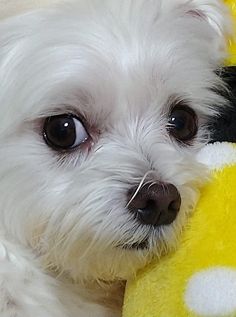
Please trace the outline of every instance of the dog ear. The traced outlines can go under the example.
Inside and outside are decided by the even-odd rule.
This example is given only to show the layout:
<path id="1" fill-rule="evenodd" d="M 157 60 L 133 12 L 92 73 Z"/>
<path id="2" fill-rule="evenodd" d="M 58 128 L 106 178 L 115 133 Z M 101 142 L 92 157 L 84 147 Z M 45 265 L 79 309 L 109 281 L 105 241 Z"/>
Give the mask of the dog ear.
<path id="1" fill-rule="evenodd" d="M 212 55 L 215 61 L 226 57 L 227 46 L 228 40 L 232 36 L 233 32 L 233 20 L 228 6 L 224 2 L 223 0 L 163 0 L 162 4 L 162 8 L 167 14 L 173 9 L 179 11 L 180 14 L 195 19 L 201 23 L 209 26 L 209 31 L 212 32 L 207 32 L 208 36 L 209 45 L 211 46 Z M 204 41 L 204 34 L 202 34 L 203 39 Z"/>
<path id="2" fill-rule="evenodd" d="M 221 56 L 221 58 L 225 58 L 227 54 L 227 48 L 228 40 L 232 37 L 233 31 L 233 25 L 232 18 L 230 14 L 230 10 L 227 7 L 222 0 L 190 0 L 188 3 L 188 7 L 186 13 L 195 18 L 203 22 L 208 24 L 212 29 L 212 51 L 216 58 Z"/>
<path id="3" fill-rule="evenodd" d="M 209 23 L 209 24 L 216 32 L 220 37 L 225 37 L 231 34 L 232 32 L 232 26 L 229 9 L 224 5 L 222 0 L 191 0 L 190 2 L 189 0 L 189 5 L 193 7 L 186 13 L 194 17 L 201 19 Z"/>

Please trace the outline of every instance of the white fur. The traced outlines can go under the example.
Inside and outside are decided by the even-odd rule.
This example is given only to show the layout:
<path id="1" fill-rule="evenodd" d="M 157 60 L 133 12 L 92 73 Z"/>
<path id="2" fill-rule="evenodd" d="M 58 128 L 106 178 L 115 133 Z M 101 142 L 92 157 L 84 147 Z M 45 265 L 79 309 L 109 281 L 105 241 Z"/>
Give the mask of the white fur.
<path id="1" fill-rule="evenodd" d="M 24 13 L 30 10 L 34 10 L 39 8 L 43 8 L 56 4 L 62 3 L 65 0 L 0 0 L 0 9 L 1 7 L 0 14 L 0 19 L 16 15 L 22 13 Z"/>
<path id="2" fill-rule="evenodd" d="M 52 9 L 37 11 L 3 21 L 0 25 L 0 209 L 1 251 L 3 255 L 0 264 L 0 312 L 3 317 L 53 316 L 78 317 L 119 316 L 122 294 L 112 290 L 119 282 L 130 277 L 154 255 L 159 256 L 175 246 L 187 215 L 193 208 L 198 196 L 198 188 L 205 176 L 205 169 L 196 160 L 196 155 L 206 140 L 206 129 L 207 117 L 216 113 L 223 100 L 214 90 L 222 84 L 214 72 L 225 56 L 224 37 L 228 30 L 227 12 L 218 0 L 85 0 Z M 126 209 L 127 191 L 142 182 L 161 180 L 174 184 L 181 194 L 182 208 L 174 224 L 156 229 L 139 225 Z M 44 117 L 72 111 L 85 117 L 91 126 L 95 126 L 94 143 L 90 152 L 78 150 L 62 155 L 49 148 L 41 137 Z M 170 98 L 186 99 L 197 114 L 200 128 L 197 137 L 191 146 L 181 146 L 169 137 L 166 129 Z M 147 238 L 149 242 L 148 250 L 126 250 L 121 247 L 140 242 Z"/>

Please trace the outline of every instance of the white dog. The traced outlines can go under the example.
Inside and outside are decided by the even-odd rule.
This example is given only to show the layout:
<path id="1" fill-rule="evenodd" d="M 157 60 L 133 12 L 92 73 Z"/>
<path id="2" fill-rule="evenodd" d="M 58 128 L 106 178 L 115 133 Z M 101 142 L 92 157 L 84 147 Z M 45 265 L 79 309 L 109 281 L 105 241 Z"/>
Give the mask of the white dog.
<path id="1" fill-rule="evenodd" d="M 115 317 L 121 314 L 123 281 L 132 276 L 155 255 L 159 256 L 175 246 L 180 231 L 197 199 L 199 186 L 206 172 L 196 160 L 196 154 L 207 139 L 207 119 L 215 114 L 224 101 L 216 92 L 223 86 L 215 72 L 225 55 L 225 35 L 228 31 L 227 12 L 219 0 L 78 0 L 72 3 L 7 19 L 0 24 L 0 234 L 0 317 Z"/>

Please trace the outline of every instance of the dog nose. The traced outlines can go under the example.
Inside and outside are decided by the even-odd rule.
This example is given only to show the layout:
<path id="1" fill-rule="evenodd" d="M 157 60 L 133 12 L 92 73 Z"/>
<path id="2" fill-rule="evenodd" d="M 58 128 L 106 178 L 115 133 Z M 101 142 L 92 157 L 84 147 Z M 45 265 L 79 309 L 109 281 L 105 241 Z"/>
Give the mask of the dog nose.
<path id="1" fill-rule="evenodd" d="M 176 218 L 180 208 L 181 204 L 181 198 L 179 193 L 177 189 L 173 184 L 159 183 L 151 185 L 145 184 L 139 191 L 137 186 L 129 190 L 128 195 L 128 208 L 130 212 L 134 213 L 138 220 L 145 225 L 149 225 L 158 226 L 171 224 Z"/>

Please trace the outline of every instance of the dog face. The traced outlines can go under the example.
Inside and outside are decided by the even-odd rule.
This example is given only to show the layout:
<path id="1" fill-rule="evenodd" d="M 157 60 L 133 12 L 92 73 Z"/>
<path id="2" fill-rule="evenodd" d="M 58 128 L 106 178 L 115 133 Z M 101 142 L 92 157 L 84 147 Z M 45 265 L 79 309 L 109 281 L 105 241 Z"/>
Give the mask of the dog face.
<path id="1" fill-rule="evenodd" d="M 18 241 L 32 247 L 43 256 L 46 264 L 68 272 L 74 278 L 99 278 L 107 280 L 125 278 L 147 262 L 153 254 L 159 254 L 175 245 L 179 233 L 197 199 L 197 189 L 205 174 L 204 168 L 196 162 L 196 154 L 206 139 L 206 119 L 217 112 L 217 106 L 223 102 L 214 89 L 221 84 L 214 71 L 222 57 L 221 23 L 218 31 L 207 20 L 204 12 L 193 2 L 185 1 L 115 1 L 98 1 L 94 0 L 46 11 L 41 11 L 9 19 L 0 25 L 1 48 L 0 53 L 0 103 L 1 107 L 0 130 L 0 180 L 1 221 L 4 231 Z"/>

